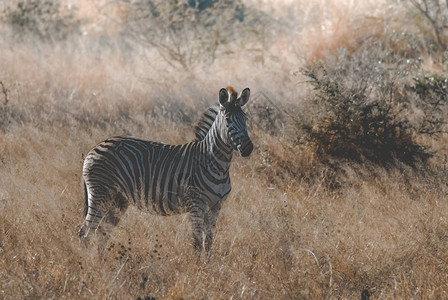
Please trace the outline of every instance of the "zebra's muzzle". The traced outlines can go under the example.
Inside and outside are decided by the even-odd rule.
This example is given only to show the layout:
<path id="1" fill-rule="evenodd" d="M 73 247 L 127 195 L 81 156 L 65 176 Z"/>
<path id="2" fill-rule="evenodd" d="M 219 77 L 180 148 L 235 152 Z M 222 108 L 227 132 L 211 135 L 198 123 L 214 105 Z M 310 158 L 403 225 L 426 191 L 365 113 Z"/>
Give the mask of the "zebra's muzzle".
<path id="1" fill-rule="evenodd" d="M 250 155 L 253 149 L 253 145 L 249 137 L 246 137 L 242 139 L 242 143 L 237 146 L 238 151 L 242 157 L 246 157 Z"/>

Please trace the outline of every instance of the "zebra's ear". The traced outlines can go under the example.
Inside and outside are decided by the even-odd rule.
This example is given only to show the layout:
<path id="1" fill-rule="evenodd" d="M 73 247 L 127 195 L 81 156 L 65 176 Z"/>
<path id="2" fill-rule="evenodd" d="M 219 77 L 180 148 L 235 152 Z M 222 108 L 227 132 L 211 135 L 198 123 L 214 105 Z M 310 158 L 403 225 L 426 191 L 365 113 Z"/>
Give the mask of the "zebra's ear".
<path id="1" fill-rule="evenodd" d="M 250 94 L 250 90 L 249 88 L 245 88 L 241 93 L 240 95 L 240 99 L 239 102 L 241 108 L 243 106 L 248 102 Z"/>
<path id="2" fill-rule="evenodd" d="M 228 105 L 229 94 L 226 88 L 222 88 L 219 92 L 219 102 L 223 107 L 227 107 Z"/>

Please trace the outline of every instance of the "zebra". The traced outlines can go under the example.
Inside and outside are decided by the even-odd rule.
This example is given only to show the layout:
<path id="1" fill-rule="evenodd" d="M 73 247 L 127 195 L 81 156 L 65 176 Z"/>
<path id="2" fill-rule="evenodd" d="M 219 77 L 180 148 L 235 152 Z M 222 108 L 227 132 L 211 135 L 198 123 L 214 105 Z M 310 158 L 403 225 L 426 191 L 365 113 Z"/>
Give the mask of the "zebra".
<path id="1" fill-rule="evenodd" d="M 80 238 L 87 246 L 90 233 L 95 232 L 100 239 L 99 248 L 107 242 L 112 228 L 117 225 L 122 215 L 131 204 L 143 211 L 164 216 L 186 213 L 190 213 L 194 251 L 199 259 L 204 250 L 209 255 L 213 238 L 213 233 L 221 207 L 231 191 L 229 171 L 233 150 L 238 151 L 241 156 L 248 158 L 254 147 L 247 131 L 246 124 L 247 117 L 242 108 L 249 100 L 250 89 L 246 88 L 239 94 L 230 86 L 219 90 L 218 103 L 209 108 L 202 116 L 195 129 L 195 141 L 181 145 L 172 145 L 130 137 L 113 137 L 105 140 L 93 148 L 86 156 L 83 163 L 83 179 L 85 195 L 84 215 L 85 219 L 79 233 Z"/>

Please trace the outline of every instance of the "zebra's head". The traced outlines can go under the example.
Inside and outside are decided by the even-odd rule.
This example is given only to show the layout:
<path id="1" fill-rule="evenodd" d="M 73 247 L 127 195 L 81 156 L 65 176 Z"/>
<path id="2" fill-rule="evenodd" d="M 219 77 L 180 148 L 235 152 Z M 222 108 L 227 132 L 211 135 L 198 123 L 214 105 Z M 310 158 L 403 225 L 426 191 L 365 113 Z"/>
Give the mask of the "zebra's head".
<path id="1" fill-rule="evenodd" d="M 235 92 L 233 88 L 229 86 L 229 87 L 221 89 L 219 93 L 220 113 L 222 114 L 224 122 L 226 126 L 222 132 L 223 136 L 227 142 L 233 149 L 238 151 L 244 158 L 250 155 L 253 149 L 253 145 L 247 133 L 246 121 L 247 117 L 243 110 L 240 108 L 248 102 L 250 94 L 250 89 L 248 88 L 244 89 L 239 95 Z"/>

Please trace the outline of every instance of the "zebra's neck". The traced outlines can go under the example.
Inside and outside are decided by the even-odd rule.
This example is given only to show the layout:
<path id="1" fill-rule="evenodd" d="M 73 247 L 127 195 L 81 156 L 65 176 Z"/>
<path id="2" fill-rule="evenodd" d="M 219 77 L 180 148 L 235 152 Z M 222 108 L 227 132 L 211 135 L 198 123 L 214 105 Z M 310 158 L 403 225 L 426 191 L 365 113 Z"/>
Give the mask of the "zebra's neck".
<path id="1" fill-rule="evenodd" d="M 226 134 L 227 128 L 222 128 L 222 126 L 218 116 L 211 128 L 202 142 L 206 158 L 203 166 L 211 171 L 217 175 L 228 175 L 228 169 L 229 171 L 233 151 L 230 145 L 228 145 Z"/>

